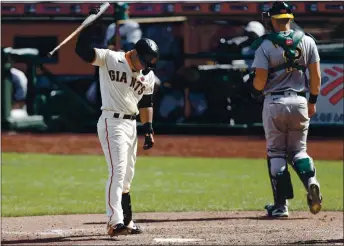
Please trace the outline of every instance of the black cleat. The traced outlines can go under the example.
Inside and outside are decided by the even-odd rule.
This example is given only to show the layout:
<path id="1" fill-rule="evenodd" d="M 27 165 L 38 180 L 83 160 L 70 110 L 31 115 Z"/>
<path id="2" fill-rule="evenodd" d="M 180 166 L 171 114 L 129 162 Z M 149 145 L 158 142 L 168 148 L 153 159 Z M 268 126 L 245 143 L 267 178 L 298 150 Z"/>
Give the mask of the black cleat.
<path id="1" fill-rule="evenodd" d="M 137 225 L 132 221 L 126 226 L 131 229 L 131 233 L 129 234 L 142 234 L 143 232 L 143 230 Z"/>
<path id="2" fill-rule="evenodd" d="M 274 205 L 270 204 L 271 205 L 266 205 L 265 208 L 267 212 L 267 216 L 269 217 L 278 218 L 285 218 L 289 216 L 288 207 L 286 206 L 280 206 L 278 207 Z"/>

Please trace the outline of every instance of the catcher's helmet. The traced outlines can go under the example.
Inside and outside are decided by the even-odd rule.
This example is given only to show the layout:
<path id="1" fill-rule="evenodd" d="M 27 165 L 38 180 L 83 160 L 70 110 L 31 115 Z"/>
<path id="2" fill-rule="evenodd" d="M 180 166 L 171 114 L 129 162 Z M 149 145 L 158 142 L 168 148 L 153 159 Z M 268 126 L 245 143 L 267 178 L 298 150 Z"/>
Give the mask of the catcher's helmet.
<path id="1" fill-rule="evenodd" d="M 156 63 L 159 58 L 159 49 L 157 45 L 153 40 L 145 38 L 142 38 L 136 43 L 134 47 L 138 54 L 140 60 L 143 65 L 144 65 L 146 69 L 153 70 L 156 68 Z"/>
<path id="2" fill-rule="evenodd" d="M 276 1 L 270 9 L 269 8 L 268 15 L 269 17 L 275 19 L 294 19 L 294 15 L 293 15 L 291 7 L 286 2 L 280 1 Z"/>

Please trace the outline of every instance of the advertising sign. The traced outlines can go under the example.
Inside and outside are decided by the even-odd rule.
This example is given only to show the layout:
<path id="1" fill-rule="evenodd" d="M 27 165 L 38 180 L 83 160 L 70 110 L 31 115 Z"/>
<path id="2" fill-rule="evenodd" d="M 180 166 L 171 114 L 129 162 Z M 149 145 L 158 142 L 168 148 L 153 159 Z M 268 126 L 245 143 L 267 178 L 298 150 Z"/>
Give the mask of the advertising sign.
<path id="1" fill-rule="evenodd" d="M 322 84 L 320 94 L 318 98 L 317 107 L 317 113 L 313 116 L 311 120 L 311 124 L 337 124 L 344 125 L 344 112 L 343 114 L 344 106 L 344 69 L 342 64 L 321 63 Z"/>

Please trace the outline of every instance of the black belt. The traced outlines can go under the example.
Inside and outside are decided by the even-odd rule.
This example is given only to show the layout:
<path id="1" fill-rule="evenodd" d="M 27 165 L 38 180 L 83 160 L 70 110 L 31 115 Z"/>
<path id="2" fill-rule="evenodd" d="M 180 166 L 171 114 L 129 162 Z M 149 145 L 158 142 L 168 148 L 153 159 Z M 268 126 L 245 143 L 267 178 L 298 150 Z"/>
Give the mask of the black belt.
<path id="1" fill-rule="evenodd" d="M 269 93 L 273 96 L 276 95 L 285 95 L 285 94 L 287 91 L 283 92 L 273 92 Z M 306 93 L 304 92 L 296 92 L 297 95 L 300 96 L 306 97 Z M 295 93 L 294 91 L 293 93 Z"/>
<path id="2" fill-rule="evenodd" d="M 136 115 L 128 115 L 124 114 L 122 119 L 125 119 L 136 120 Z M 114 113 L 113 117 L 116 118 L 120 118 L 120 114 L 118 113 Z"/>

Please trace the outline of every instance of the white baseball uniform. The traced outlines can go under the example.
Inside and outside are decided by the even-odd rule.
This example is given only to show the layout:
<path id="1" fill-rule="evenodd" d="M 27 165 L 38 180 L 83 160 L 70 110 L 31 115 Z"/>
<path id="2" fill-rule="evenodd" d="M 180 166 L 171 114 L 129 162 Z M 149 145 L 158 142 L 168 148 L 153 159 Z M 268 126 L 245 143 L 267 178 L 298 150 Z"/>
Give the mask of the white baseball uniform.
<path id="1" fill-rule="evenodd" d="M 106 209 L 110 225 L 115 225 L 119 223 L 123 223 L 123 213 L 121 205 L 122 193 L 129 192 L 131 183 L 133 178 L 136 159 L 137 145 L 137 141 L 136 120 L 130 119 L 123 119 L 124 115 L 131 115 L 136 116 L 139 112 L 137 106 L 143 95 L 148 95 L 153 93 L 155 81 L 155 77 L 152 71 L 145 75 L 132 71 L 126 59 L 124 52 L 117 52 L 106 49 L 95 49 L 96 56 L 95 60 L 92 64 L 99 67 L 99 74 L 100 88 L 102 100 L 102 114 L 99 119 L 97 126 L 98 134 L 101 145 L 108 165 L 109 175 L 106 187 Z M 113 114 L 119 114 L 119 118 L 115 118 Z"/>

